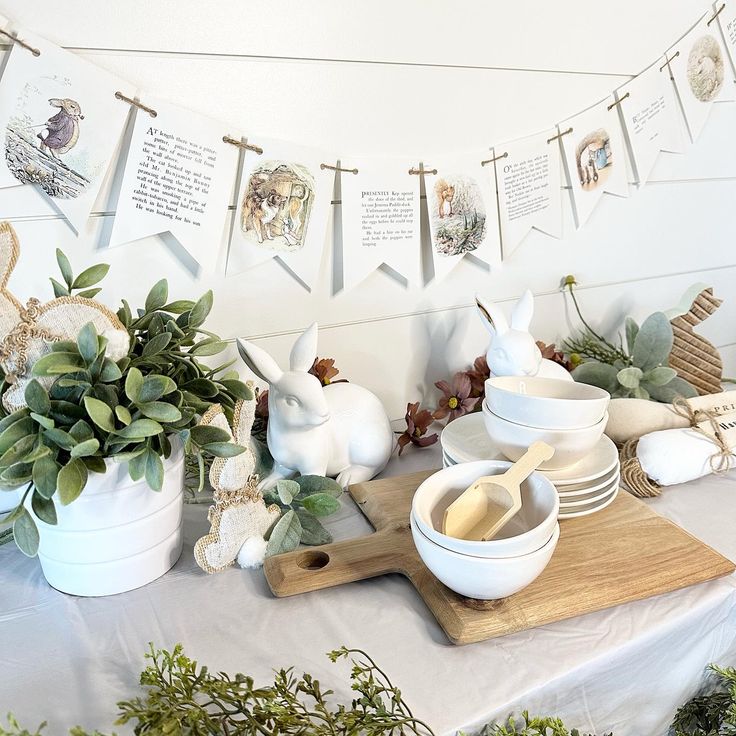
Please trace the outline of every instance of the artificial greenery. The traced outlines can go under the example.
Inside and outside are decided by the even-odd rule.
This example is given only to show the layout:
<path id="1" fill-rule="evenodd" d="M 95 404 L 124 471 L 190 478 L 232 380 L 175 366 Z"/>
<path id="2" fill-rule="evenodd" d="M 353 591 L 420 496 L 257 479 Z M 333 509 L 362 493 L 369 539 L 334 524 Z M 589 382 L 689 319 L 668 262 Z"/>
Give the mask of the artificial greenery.
<path id="1" fill-rule="evenodd" d="M 282 516 L 271 531 L 266 550 L 266 557 L 294 550 L 299 544 L 310 545 L 319 545 L 331 543 L 332 537 L 319 520 L 336 512 L 341 507 L 338 500 L 342 492 L 341 486 L 332 479 L 315 475 L 304 475 L 291 480 L 279 480 L 274 489 L 264 493 L 265 503 L 275 503 L 280 507 Z"/>
<path id="2" fill-rule="evenodd" d="M 140 684 L 145 690 L 144 695 L 118 703 L 119 715 L 116 725 L 131 725 L 135 734 L 166 734 L 170 736 L 250 736 L 275 734 L 313 736 L 371 736 L 413 734 L 433 736 L 434 732 L 428 724 L 414 715 L 403 698 L 401 691 L 365 651 L 343 647 L 327 654 L 331 661 L 346 660 L 351 662 L 350 685 L 355 694 L 349 705 L 337 704 L 331 701 L 334 693 L 309 674 L 296 675 L 293 668 L 277 670 L 272 685 L 256 686 L 252 677 L 242 674 L 213 673 L 185 655 L 180 643 L 171 652 L 155 649 L 151 643 L 145 656 L 149 663 L 140 675 Z M 712 666 L 717 682 L 711 693 L 693 698 L 676 712 L 670 731 L 675 736 L 731 736 L 736 733 L 736 669 Z M 477 732 L 477 736 L 583 736 L 576 728 L 569 729 L 561 719 L 549 716 L 535 717 L 524 711 L 521 718 L 491 723 Z M 0 724 L 0 736 L 39 736 L 46 723 L 31 732 L 25 729 L 9 714 L 6 725 Z M 71 736 L 103 736 L 99 731 L 89 732 L 77 727 L 70 730 Z"/>
<path id="3" fill-rule="evenodd" d="M 604 388 L 614 397 L 648 399 L 669 404 L 678 396 L 689 398 L 697 395 L 695 388 L 688 382 L 680 377 L 668 364 L 674 338 L 672 326 L 664 313 L 656 312 L 649 316 L 640 327 L 630 316 L 625 319 L 625 341 L 620 337 L 617 345 L 596 332 L 583 317 L 574 290 L 575 282 L 574 277 L 568 275 L 563 284 L 568 289 L 583 327 L 579 333 L 565 341 L 564 347 L 578 365 L 572 372 L 574 380 Z"/>
<path id="4" fill-rule="evenodd" d="M 82 328 L 76 341 L 57 341 L 32 367 L 33 376 L 54 378 L 48 392 L 37 379 L 29 382 L 25 391 L 26 407 L 0 418 L 0 488 L 15 488 L 27 484 L 21 502 L 1 523 L 12 523 L 15 542 L 26 555 L 35 556 L 40 539 L 36 525 L 23 503 L 29 495 L 35 516 L 49 524 L 56 524 L 55 500 L 66 506 L 82 493 L 90 473 L 105 473 L 107 458 L 128 463 L 128 473 L 135 482 L 144 478 L 153 490 L 161 490 L 164 477 L 163 459 L 170 457 L 174 436 L 182 443 L 186 452 L 199 457 L 198 467 L 203 474 L 203 456 L 228 457 L 245 451 L 231 442 L 228 433 L 216 427 L 196 426 L 200 415 L 216 402 L 231 416 L 236 399 L 254 399 L 251 389 L 237 378 L 237 372 L 227 372 L 231 362 L 211 368 L 199 362 L 202 357 L 220 354 L 227 344 L 203 327 L 213 302 L 211 290 L 195 302 L 187 300 L 168 302 L 168 286 L 165 278 L 154 285 L 146 299 L 144 308 L 133 312 L 125 299 L 117 314 L 130 336 L 128 355 L 115 362 L 106 356 L 107 338 L 98 335 L 92 322 Z M 75 278 L 64 254 L 57 250 L 57 259 L 66 287 L 52 279 L 57 296 L 83 288 L 81 295 L 96 295 L 89 288 L 107 274 L 107 264 L 96 264 Z"/>

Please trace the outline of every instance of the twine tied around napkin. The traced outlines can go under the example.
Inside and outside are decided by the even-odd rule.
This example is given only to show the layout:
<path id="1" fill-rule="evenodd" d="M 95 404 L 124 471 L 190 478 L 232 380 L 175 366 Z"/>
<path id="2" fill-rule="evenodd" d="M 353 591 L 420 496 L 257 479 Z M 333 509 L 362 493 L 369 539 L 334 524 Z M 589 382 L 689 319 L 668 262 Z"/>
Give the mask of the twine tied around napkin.
<path id="1" fill-rule="evenodd" d="M 730 470 L 734 464 L 733 452 L 718 422 L 718 414 L 711 409 L 694 409 L 684 397 L 678 396 L 672 402 L 673 411 L 688 420 L 691 430 L 701 434 L 716 446 L 717 450 L 709 459 L 712 474 L 721 474 Z M 661 494 L 661 485 L 647 475 L 643 468 L 637 455 L 638 438 L 626 442 L 620 450 L 621 470 L 621 479 L 630 491 L 639 498 L 655 497 Z"/>
<path id="2" fill-rule="evenodd" d="M 0 343 L 0 363 L 13 365 L 13 369 L 6 373 L 5 380 L 9 383 L 16 383 L 18 374 L 24 375 L 26 371 L 27 355 L 30 339 L 56 340 L 60 338 L 46 328 L 38 326 L 37 321 L 41 314 L 41 301 L 36 298 L 30 298 L 25 308 L 19 308 L 19 321 Z"/>

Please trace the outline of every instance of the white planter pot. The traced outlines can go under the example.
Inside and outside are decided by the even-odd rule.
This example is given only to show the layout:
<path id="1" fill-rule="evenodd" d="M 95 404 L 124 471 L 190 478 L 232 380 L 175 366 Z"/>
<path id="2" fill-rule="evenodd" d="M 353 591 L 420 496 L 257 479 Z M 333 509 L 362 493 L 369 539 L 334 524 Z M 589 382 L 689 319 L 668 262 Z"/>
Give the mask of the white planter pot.
<path id="1" fill-rule="evenodd" d="M 182 547 L 183 488 L 185 467 L 183 447 L 175 445 L 170 458 L 164 461 L 164 482 L 161 492 L 152 491 L 144 480 L 133 482 L 128 475 L 127 464 L 106 460 L 108 471 L 104 474 L 90 473 L 87 484 L 82 493 L 71 505 L 63 506 L 55 500 L 58 525 L 49 525 L 37 518 L 30 507 L 30 493 L 26 501 L 26 507 L 34 518 L 40 533 L 39 559 L 45 578 L 51 586 L 63 592 L 83 596 L 102 596 L 120 593 L 145 585 L 166 573 L 178 560 Z"/>
<path id="2" fill-rule="evenodd" d="M 6 513 L 11 511 L 15 508 L 21 500 L 25 490 L 25 486 L 20 487 L 20 488 L 9 490 L 0 489 L 0 521 Z"/>

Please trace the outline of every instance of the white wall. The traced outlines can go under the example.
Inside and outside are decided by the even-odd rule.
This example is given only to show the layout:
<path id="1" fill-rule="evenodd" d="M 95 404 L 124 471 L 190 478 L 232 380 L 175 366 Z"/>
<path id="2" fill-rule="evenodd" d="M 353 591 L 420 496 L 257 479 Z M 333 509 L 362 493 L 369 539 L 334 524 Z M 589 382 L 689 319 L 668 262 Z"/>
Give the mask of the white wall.
<path id="1" fill-rule="evenodd" d="M 228 2 L 126 0 L 117 4 L 74 0 L 55 5 L 43 0 L 0 0 L 0 12 L 133 82 L 156 95 L 223 120 L 223 134 L 240 127 L 257 143 L 258 134 L 327 146 L 339 154 L 403 153 L 430 162 L 431 153 L 473 150 L 535 132 L 595 102 L 655 60 L 710 5 L 687 0 L 622 0 L 613 6 L 574 0 L 556 3 L 415 0 Z M 380 270 L 349 293 L 334 293 L 341 248 L 339 198 L 334 204 L 320 277 L 310 295 L 274 261 L 235 277 L 194 278 L 177 254 L 156 237 L 111 250 L 104 248 L 114 213 L 115 196 L 106 188 L 85 231 L 78 238 L 39 195 L 26 187 L 0 191 L 0 218 L 12 221 L 25 252 L 10 284 L 20 298 L 50 293 L 46 276 L 55 272 L 54 247 L 62 247 L 78 270 L 101 259 L 113 264 L 102 297 L 114 306 L 122 295 L 141 304 L 150 285 L 163 275 L 169 279 L 171 294 L 183 299 L 213 287 L 216 301 L 210 328 L 228 337 L 249 335 L 284 361 L 296 333 L 314 319 L 321 324 L 320 354 L 334 356 L 343 374 L 378 391 L 394 418 L 436 380 L 464 366 L 485 348 L 486 336 L 470 305 L 475 290 L 509 303 L 528 286 L 538 295 L 533 331 L 546 342 L 567 334 L 568 307 L 558 289 L 561 276 L 573 272 L 581 283 L 580 298 L 590 319 L 610 329 L 628 312 L 640 317 L 655 309 L 671 307 L 692 281 L 711 282 L 727 303 L 701 330 L 722 349 L 728 375 L 736 375 L 736 183 L 736 103 L 717 103 L 700 141 L 683 155 L 662 154 L 651 183 L 625 200 L 607 195 L 586 226 L 577 233 L 568 215 L 563 241 L 533 232 L 509 261 L 491 273 L 463 261 L 445 281 L 407 290 Z M 220 242 L 212 243 L 224 268 L 232 208 Z M 423 255 L 428 256 L 426 216 L 423 223 Z"/>

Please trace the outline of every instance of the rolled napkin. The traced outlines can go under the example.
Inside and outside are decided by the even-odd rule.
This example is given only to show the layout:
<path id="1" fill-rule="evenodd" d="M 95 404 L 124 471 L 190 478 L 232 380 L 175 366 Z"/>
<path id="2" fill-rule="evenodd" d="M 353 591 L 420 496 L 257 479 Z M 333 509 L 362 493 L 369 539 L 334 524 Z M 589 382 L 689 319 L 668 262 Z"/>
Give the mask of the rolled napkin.
<path id="1" fill-rule="evenodd" d="M 711 412 L 692 409 L 688 402 L 681 401 L 674 404 L 677 410 L 689 412 L 693 426 L 685 428 L 666 429 L 649 433 L 641 437 L 636 444 L 629 442 L 622 452 L 622 479 L 630 490 L 640 496 L 652 496 L 660 494 L 659 487 L 688 482 L 711 473 L 725 472 L 736 464 L 736 411 L 718 417 Z"/>

